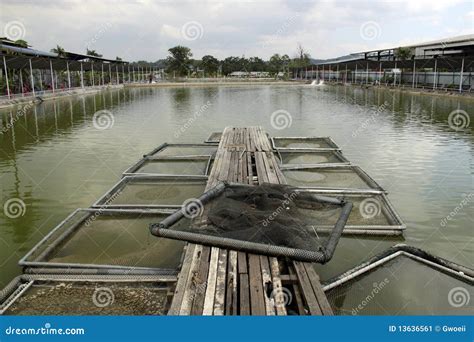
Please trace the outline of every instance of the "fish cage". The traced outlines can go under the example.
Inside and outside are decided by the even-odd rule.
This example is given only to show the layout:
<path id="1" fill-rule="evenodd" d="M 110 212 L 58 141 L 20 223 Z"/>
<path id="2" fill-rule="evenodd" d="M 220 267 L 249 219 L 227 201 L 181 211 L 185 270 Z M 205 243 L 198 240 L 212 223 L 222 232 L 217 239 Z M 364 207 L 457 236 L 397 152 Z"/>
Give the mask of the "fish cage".
<path id="1" fill-rule="evenodd" d="M 474 311 L 474 306 L 470 300 L 474 294 L 474 270 L 432 255 L 420 249 L 405 245 L 397 245 L 350 270 L 324 283 L 323 288 L 336 315 L 471 315 Z"/>
<path id="2" fill-rule="evenodd" d="M 307 192 L 296 192 L 296 188 L 285 185 L 265 183 L 257 186 L 223 182 L 208 191 L 193 203 L 177 211 L 162 221 L 150 226 L 151 233 L 157 236 L 217 247 L 275 256 L 284 256 L 303 261 L 325 263 L 331 259 L 352 208 L 352 203 L 344 198 L 329 197 Z M 331 211 L 334 221 L 329 232 L 325 234 L 318 234 L 313 225 L 315 219 L 307 212 L 317 212 L 324 209 Z M 175 224 L 194 213 L 195 218 L 190 225 L 181 225 L 177 228 Z"/>
<path id="3" fill-rule="evenodd" d="M 339 150 L 338 145 L 329 137 L 273 137 L 271 140 L 274 149 L 285 150 L 299 149 L 300 150 Z"/>
<path id="4" fill-rule="evenodd" d="M 159 146 L 150 152 L 144 155 L 144 157 L 168 157 L 185 156 L 189 157 L 202 156 L 211 156 L 215 154 L 219 145 L 214 143 L 192 144 L 170 144 L 166 143 Z"/>
<path id="5" fill-rule="evenodd" d="M 128 271 L 132 270 L 136 273 L 142 271 L 159 270 L 163 273 L 172 274 L 178 269 L 184 248 L 184 243 L 169 239 L 157 239 L 151 235 L 147 228 L 149 224 L 165 218 L 175 210 L 122 210 L 100 209 L 77 209 L 51 231 L 20 260 L 19 265 L 24 267 L 47 268 L 122 270 Z M 179 223 L 186 226 L 190 223 L 185 219 Z"/>
<path id="6" fill-rule="evenodd" d="M 184 201 L 189 199 L 198 197 L 204 192 L 208 177 L 206 176 L 127 176 L 123 178 L 116 184 L 91 207 L 95 208 L 114 209 L 159 208 L 180 208 Z"/>
<path id="7" fill-rule="evenodd" d="M 222 132 L 212 132 L 209 137 L 205 140 L 205 143 L 219 143 L 222 136 Z"/>
<path id="8" fill-rule="evenodd" d="M 30 275 L 26 274 L 17 277 L 0 292 L 0 315 L 16 315 L 20 316 L 33 315 L 43 315 L 47 316 L 60 315 L 165 315 L 169 309 L 170 301 L 170 292 L 176 281 L 176 276 L 150 275 L 135 276 L 125 275 L 98 275 L 44 274 Z"/>
<path id="9" fill-rule="evenodd" d="M 386 192 L 380 185 L 358 166 L 350 165 L 322 165 L 313 167 L 301 166 L 282 166 L 281 170 L 286 180 L 289 185 L 308 188 L 331 189 L 335 189 L 344 190 L 349 189 L 362 192 L 367 191 L 375 191 Z"/>
<path id="10" fill-rule="evenodd" d="M 349 201 L 353 204 L 352 210 L 342 234 L 367 235 L 400 235 L 406 227 L 399 215 L 384 193 L 378 192 L 363 192 L 351 190 L 333 190 L 302 188 L 297 188 L 296 192 L 304 194 L 311 193 L 318 196 L 332 197 Z M 318 232 L 324 232 L 331 231 L 336 220 L 332 208 L 322 208 L 321 210 L 315 211 L 302 211 L 302 214 L 310 216 L 314 221 L 314 229 Z"/>
<path id="11" fill-rule="evenodd" d="M 210 169 L 212 156 L 201 156 L 189 157 L 183 156 L 185 157 L 145 157 L 124 172 L 122 177 L 135 175 L 146 176 L 154 175 L 195 176 L 201 176 L 208 175 Z"/>
<path id="12" fill-rule="evenodd" d="M 308 165 L 306 166 L 325 164 L 342 164 L 347 165 L 351 163 L 340 152 L 335 150 L 331 151 L 313 151 L 296 149 L 294 150 L 277 150 L 276 155 L 280 162 L 280 164 L 287 165 Z"/>

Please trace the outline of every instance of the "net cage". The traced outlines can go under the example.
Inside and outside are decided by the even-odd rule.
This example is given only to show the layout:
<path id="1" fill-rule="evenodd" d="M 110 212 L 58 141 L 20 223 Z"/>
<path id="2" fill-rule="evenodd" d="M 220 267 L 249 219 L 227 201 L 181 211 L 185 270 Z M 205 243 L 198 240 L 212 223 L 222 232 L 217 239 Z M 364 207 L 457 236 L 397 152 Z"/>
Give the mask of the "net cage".
<path id="1" fill-rule="evenodd" d="M 93 204 L 93 208 L 126 209 L 149 208 L 155 209 L 164 208 L 179 208 L 186 199 L 199 197 L 204 191 L 207 181 L 207 176 L 155 176 L 149 175 L 145 176 L 135 175 L 133 176 L 125 176 L 117 183 L 105 194 Z"/>
<path id="2" fill-rule="evenodd" d="M 175 157 L 184 156 L 188 157 L 203 156 L 211 156 L 215 154 L 218 147 L 217 143 L 188 144 L 170 144 L 166 143 L 159 146 L 143 156 L 144 157 Z"/>
<path id="3" fill-rule="evenodd" d="M 170 307 L 169 294 L 176 281 L 176 276 L 154 275 L 88 275 L 80 274 L 76 275 L 68 274 L 25 274 L 14 278 L 0 293 L 0 315 L 165 315 Z"/>
<path id="4" fill-rule="evenodd" d="M 342 190 L 349 189 L 362 192 L 367 191 L 373 191 L 386 192 L 383 188 L 365 172 L 359 166 L 349 165 L 327 165 L 323 166 L 314 166 L 310 167 L 304 166 L 283 166 L 281 170 L 288 184 L 294 186 L 309 188 L 331 189 Z"/>
<path id="5" fill-rule="evenodd" d="M 184 243 L 180 241 L 168 239 L 157 239 L 151 235 L 147 228 L 151 223 L 165 218 L 175 210 L 147 210 L 77 209 L 51 231 L 20 260 L 20 266 L 32 268 L 65 268 L 81 270 L 89 269 L 140 273 L 160 270 L 162 274 L 174 274 L 178 268 L 181 260 Z M 189 224 L 189 220 L 185 218 L 176 227 Z"/>
<path id="6" fill-rule="evenodd" d="M 330 260 L 351 212 L 352 204 L 343 197 L 331 197 L 303 191 L 286 185 L 272 184 L 265 183 L 257 186 L 223 182 L 205 193 L 194 202 L 190 202 L 162 221 L 150 226 L 152 235 L 218 247 L 276 256 L 286 256 L 298 260 L 324 263 Z M 330 209 L 333 222 L 330 230 L 319 234 L 315 226 L 315 220 L 310 213 Z M 175 224 L 186 217 L 194 217 L 190 224 L 176 229 Z"/>
<path id="7" fill-rule="evenodd" d="M 293 166 L 304 165 L 308 166 L 326 164 L 334 164 L 348 165 L 351 163 L 340 152 L 336 150 L 324 151 L 314 151 L 296 149 L 292 150 L 283 150 L 277 149 L 275 153 L 277 158 L 282 165 L 291 165 Z"/>
<path id="8" fill-rule="evenodd" d="M 420 249 L 405 245 L 396 245 L 348 271 L 323 283 L 323 289 L 336 315 L 473 315 L 474 307 L 470 299 L 474 294 L 474 270 L 432 255 Z"/>
<path id="9" fill-rule="evenodd" d="M 163 175 L 174 176 L 180 175 L 187 176 L 203 176 L 208 175 L 210 168 L 212 156 L 195 156 L 193 157 L 183 156 L 177 157 L 144 157 L 134 165 L 123 172 L 123 177 L 136 175 L 143 176 Z"/>
<path id="10" fill-rule="evenodd" d="M 209 137 L 205 140 L 205 143 L 219 143 L 222 136 L 222 132 L 212 132 Z"/>
<path id="11" fill-rule="evenodd" d="M 338 145 L 329 137 L 272 137 L 272 145 L 274 149 L 287 150 L 297 149 L 312 150 L 339 150 Z"/>

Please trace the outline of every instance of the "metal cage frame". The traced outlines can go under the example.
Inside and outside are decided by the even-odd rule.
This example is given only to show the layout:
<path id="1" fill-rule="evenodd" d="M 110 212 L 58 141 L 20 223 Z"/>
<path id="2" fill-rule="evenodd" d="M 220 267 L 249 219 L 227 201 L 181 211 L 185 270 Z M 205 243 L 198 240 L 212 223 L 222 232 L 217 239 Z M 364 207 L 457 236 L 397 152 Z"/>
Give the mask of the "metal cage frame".
<path id="1" fill-rule="evenodd" d="M 205 155 L 208 156 L 214 155 L 217 150 L 218 143 L 188 143 L 190 144 L 182 143 L 163 143 L 148 153 L 144 154 L 143 157 L 156 157 L 156 155 L 168 147 L 205 147 L 207 148 L 215 146 L 216 147 L 216 151 L 213 152 L 208 154 L 204 154 Z M 180 156 L 189 157 L 196 157 L 202 156 L 203 154 L 188 154 L 190 155 L 182 155 Z M 172 156 L 163 156 L 166 157 L 174 157 Z M 181 157 L 179 156 L 173 156 L 176 157 Z"/>
<path id="2" fill-rule="evenodd" d="M 155 175 L 183 177 L 190 176 L 206 176 L 209 174 L 211 163 L 213 156 L 211 155 L 202 155 L 198 156 L 190 156 L 192 157 L 184 156 L 175 156 L 167 157 L 169 156 L 160 157 L 156 157 L 146 156 L 139 160 L 138 162 L 127 169 L 122 173 L 122 177 L 138 175 L 141 176 L 155 176 Z M 174 174 L 142 172 L 135 172 L 137 171 L 148 162 L 153 161 L 175 161 L 178 160 L 183 160 L 194 161 L 203 160 L 208 161 L 203 174 Z"/>
<path id="3" fill-rule="evenodd" d="M 78 208 L 69 215 L 57 225 L 20 259 L 18 264 L 23 267 L 30 268 L 28 272 L 35 272 L 31 269 L 43 268 L 56 269 L 56 270 L 63 269 L 61 272 L 69 273 L 74 270 L 81 273 L 87 270 L 91 270 L 90 273 L 105 272 L 108 274 L 118 273 L 116 274 L 148 274 L 152 273 L 159 274 L 174 274 L 178 271 L 172 269 L 132 266 L 97 264 L 50 262 L 44 260 L 56 248 L 70 237 L 74 235 L 81 226 L 91 217 L 97 212 L 101 215 L 150 215 L 162 214 L 166 215 L 174 212 L 174 209 L 146 210 L 100 209 L 98 208 Z M 84 217 L 69 227 L 65 226 L 80 212 L 84 212 Z M 35 257 L 33 260 L 29 260 L 31 255 L 43 248 L 40 255 Z M 58 236 L 55 237 L 56 233 L 65 227 L 68 228 Z M 49 271 L 42 270 L 45 274 Z"/>
<path id="4" fill-rule="evenodd" d="M 276 153 L 278 154 L 278 161 L 281 166 L 306 166 L 306 167 L 322 165 L 351 165 L 351 162 L 342 154 L 340 150 L 315 150 L 293 149 L 286 149 L 282 150 L 280 149 L 276 149 Z M 296 163 L 283 163 L 282 153 L 290 153 L 288 154 L 295 153 L 311 154 L 326 153 L 331 153 L 337 157 L 341 162 L 327 163 L 310 163 L 306 164 Z"/>
<path id="5" fill-rule="evenodd" d="M 353 235 L 401 235 L 406 228 L 406 226 L 401 218 L 388 198 L 385 193 L 378 191 L 368 191 L 362 192 L 350 189 L 346 190 L 317 189 L 309 188 L 299 188 L 295 191 L 307 192 L 311 192 L 322 196 L 330 194 L 339 197 L 343 197 L 348 196 L 348 200 L 350 200 L 350 196 L 366 197 L 373 196 L 378 198 L 381 203 L 381 210 L 392 224 L 390 225 L 353 225 L 347 224 L 342 234 Z M 321 226 L 314 226 L 317 231 L 326 232 L 332 229 L 331 226 L 319 225 Z"/>
<path id="6" fill-rule="evenodd" d="M 211 144 L 215 143 L 219 143 L 223 132 L 212 132 L 204 142 L 204 143 Z M 219 139 L 213 139 L 214 135 L 215 136 L 220 134 Z"/>
<path id="7" fill-rule="evenodd" d="M 133 175 L 131 176 L 126 176 L 122 178 L 110 189 L 91 206 L 92 208 L 115 209 L 157 209 L 176 208 L 180 208 L 182 204 L 110 204 L 107 202 L 123 189 L 128 183 L 135 181 L 155 181 L 176 179 L 177 183 L 189 181 L 202 181 L 205 188 L 208 177 L 207 175 L 199 176 L 182 175 L 178 176 L 172 175 L 149 175 L 145 176 L 139 175 Z"/>
<path id="8" fill-rule="evenodd" d="M 4 314 L 29 288 L 37 282 L 89 282 L 108 283 L 112 282 L 117 283 L 150 283 L 154 284 L 159 283 L 173 283 L 177 282 L 177 277 L 158 274 L 140 275 L 133 275 L 133 276 L 124 274 L 120 275 L 94 275 L 72 274 L 22 274 L 24 275 L 17 276 L 0 291 L 0 316 Z"/>
<path id="9" fill-rule="evenodd" d="M 357 174 L 369 187 L 369 189 L 349 188 L 338 187 L 308 186 L 304 186 L 305 188 L 316 189 L 353 190 L 353 191 L 364 192 L 372 193 L 379 192 L 387 193 L 387 191 L 381 186 L 367 173 L 363 169 L 357 165 L 352 164 L 348 165 L 332 164 L 320 164 L 312 166 L 308 166 L 304 164 L 300 165 L 293 165 L 285 164 L 280 169 L 285 177 L 285 171 L 306 170 L 329 169 L 339 169 L 350 170 Z"/>
<path id="10" fill-rule="evenodd" d="M 273 149 L 278 149 L 284 151 L 288 150 L 289 151 L 296 149 L 310 151 L 329 151 L 336 150 L 340 151 L 341 150 L 337 144 L 336 144 L 331 137 L 320 137 L 313 136 L 309 137 L 271 137 L 271 141 Z M 292 148 L 290 147 L 286 147 L 276 146 L 276 140 L 284 140 L 282 139 L 291 140 L 297 140 L 295 141 L 302 140 L 300 141 L 309 140 L 322 140 L 328 145 L 332 147 L 296 147 Z"/>

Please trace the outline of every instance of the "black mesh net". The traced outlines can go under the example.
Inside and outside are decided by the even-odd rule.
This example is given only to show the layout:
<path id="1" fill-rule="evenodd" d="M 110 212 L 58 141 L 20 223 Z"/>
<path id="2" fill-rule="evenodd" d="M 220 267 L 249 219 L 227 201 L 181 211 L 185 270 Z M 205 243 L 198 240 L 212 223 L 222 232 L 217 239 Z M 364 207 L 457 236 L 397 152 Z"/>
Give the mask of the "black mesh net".
<path id="1" fill-rule="evenodd" d="M 264 184 L 256 186 L 223 183 L 214 189 L 206 193 L 199 199 L 186 203 L 181 210 L 157 225 L 152 225 L 152 233 L 156 235 L 171 234 L 175 238 L 207 244 L 223 241 L 218 239 L 230 239 L 228 248 L 242 248 L 245 242 L 277 247 L 324 253 L 334 231 L 325 234 L 317 231 L 316 227 L 318 223 L 311 213 L 317 211 L 325 211 L 329 208 L 333 208 L 333 214 L 338 218 L 337 223 L 343 227 L 349 213 L 344 208 L 347 203 L 342 199 L 325 197 L 308 192 L 300 191 L 301 189 L 285 185 L 273 184 Z M 174 225 L 181 217 L 194 217 L 191 225 L 175 229 Z M 216 238 L 203 241 L 193 241 L 184 234 L 177 234 L 177 230 L 193 234 L 193 240 L 198 235 Z M 172 228 L 168 232 L 164 232 L 165 228 Z M 261 249 L 254 252 L 266 252 Z M 339 236 L 341 232 L 335 232 Z"/>

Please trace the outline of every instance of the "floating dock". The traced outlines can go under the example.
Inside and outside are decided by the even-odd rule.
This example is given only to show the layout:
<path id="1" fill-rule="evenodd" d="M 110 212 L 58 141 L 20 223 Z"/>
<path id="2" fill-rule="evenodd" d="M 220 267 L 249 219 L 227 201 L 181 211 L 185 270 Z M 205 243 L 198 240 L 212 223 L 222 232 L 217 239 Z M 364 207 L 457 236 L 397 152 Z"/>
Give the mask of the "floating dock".
<path id="1" fill-rule="evenodd" d="M 260 127 L 228 127 L 222 132 L 212 133 L 205 143 L 197 144 L 162 144 L 124 172 L 122 179 L 89 208 L 76 210 L 50 232 L 19 261 L 25 272 L 0 291 L 0 315 L 75 314 L 111 315 L 115 314 L 150 315 L 320 315 L 347 314 L 349 304 L 365 297 L 365 292 L 357 294 L 351 284 L 356 281 L 373 283 L 369 275 L 381 265 L 405 263 L 408 257 L 414 270 L 425 270 L 426 276 L 443 273 L 446 289 L 455 284 L 471 289 L 474 281 L 474 271 L 409 246 L 397 246 L 322 284 L 313 263 L 299 261 L 280 255 L 260 254 L 156 237 L 150 234 L 149 226 L 168 219 L 185 208 L 185 203 L 225 183 L 259 186 L 266 184 L 289 185 L 318 196 L 347 198 L 353 205 L 342 234 L 381 235 L 401 235 L 405 226 L 386 196 L 386 191 L 358 166 L 352 164 L 345 158 L 336 144 L 329 137 L 271 137 Z M 330 232 L 334 225 L 334 214 L 329 211 L 320 216 L 311 217 L 311 227 L 316 234 Z M 201 214 L 180 222 L 176 228 L 206 226 L 208 212 L 204 206 Z"/>
<path id="2" fill-rule="evenodd" d="M 168 315 L 286 315 L 285 298 L 291 295 L 283 290 L 282 283 L 291 284 L 298 314 L 332 315 L 332 310 L 322 288 L 317 274 L 310 263 L 281 261 L 277 258 L 193 244 L 188 244 L 171 305 Z M 259 127 L 236 128 L 227 126 L 222 135 L 205 190 L 210 190 L 220 182 L 225 181 L 252 185 L 266 183 L 285 183 L 285 178 L 280 170 L 279 163 L 274 154 L 272 145 L 266 133 Z M 205 219 L 199 216 L 198 220 Z"/>

